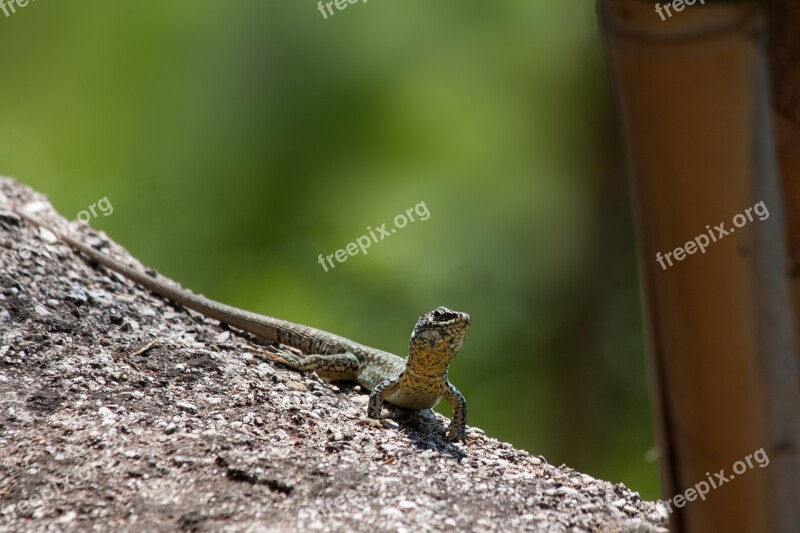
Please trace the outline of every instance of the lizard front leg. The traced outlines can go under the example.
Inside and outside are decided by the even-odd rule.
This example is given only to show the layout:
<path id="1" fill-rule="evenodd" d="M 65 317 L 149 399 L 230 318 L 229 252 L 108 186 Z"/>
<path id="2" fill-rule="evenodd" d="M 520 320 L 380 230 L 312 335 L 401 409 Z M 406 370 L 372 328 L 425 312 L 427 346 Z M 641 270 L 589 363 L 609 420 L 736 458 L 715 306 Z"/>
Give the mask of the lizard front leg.
<path id="1" fill-rule="evenodd" d="M 448 440 L 453 441 L 466 439 L 466 428 L 467 406 L 466 402 L 463 396 L 448 380 L 446 386 L 443 396 L 453 409 L 453 417 L 446 434 Z"/>
<path id="2" fill-rule="evenodd" d="M 370 419 L 380 419 L 384 401 L 386 397 L 394 393 L 397 389 L 400 383 L 400 375 L 398 377 L 387 379 L 378 384 L 373 390 L 370 395 L 367 414 Z"/>

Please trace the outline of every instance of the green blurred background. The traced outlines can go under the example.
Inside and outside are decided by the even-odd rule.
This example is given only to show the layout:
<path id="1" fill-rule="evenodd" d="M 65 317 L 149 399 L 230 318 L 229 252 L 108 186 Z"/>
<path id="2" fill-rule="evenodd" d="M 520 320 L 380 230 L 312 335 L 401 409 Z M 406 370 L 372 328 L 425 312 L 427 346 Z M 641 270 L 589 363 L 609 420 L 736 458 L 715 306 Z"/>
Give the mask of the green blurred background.
<path id="1" fill-rule="evenodd" d="M 324 19 L 312 0 L 223 2 L 202 0 L 115 2 L 37 0 L 8 17 L 0 13 L 0 174 L 15 177 L 49 195 L 56 207 L 69 218 L 106 195 L 114 214 L 91 221 L 144 262 L 198 292 L 234 305 L 325 329 L 397 353 L 404 353 L 415 318 L 440 304 L 472 314 L 473 328 L 449 375 L 469 401 L 470 421 L 489 435 L 612 482 L 623 482 L 649 499 L 658 497 L 636 265 L 629 209 L 606 70 L 592 1 L 463 0 L 358 2 Z M 327 273 L 317 262 L 318 255 L 331 253 L 422 201 L 431 214 Z"/>

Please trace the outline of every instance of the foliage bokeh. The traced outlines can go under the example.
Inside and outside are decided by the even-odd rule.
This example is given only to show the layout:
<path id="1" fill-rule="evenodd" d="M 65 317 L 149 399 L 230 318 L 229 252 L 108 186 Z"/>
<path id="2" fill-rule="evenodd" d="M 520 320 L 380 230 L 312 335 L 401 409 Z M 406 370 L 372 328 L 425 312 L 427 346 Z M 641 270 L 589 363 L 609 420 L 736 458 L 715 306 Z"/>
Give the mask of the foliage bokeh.
<path id="1" fill-rule="evenodd" d="M 48 194 L 58 209 L 70 217 L 106 195 L 114 206 L 113 215 L 92 221 L 146 263 L 196 291 L 237 306 L 329 330 L 396 353 L 404 353 L 415 317 L 440 304 L 472 313 L 473 328 L 450 376 L 470 402 L 470 422 L 497 438 L 610 481 L 622 481 L 648 499 L 658 497 L 657 467 L 645 457 L 653 447 L 633 239 L 606 72 L 591 2 L 563 1 L 461 0 L 356 3 L 324 20 L 314 2 L 199 1 L 107 2 L 37 0 L 9 17 L 0 14 L 0 49 L 4 50 L 0 91 L 0 174 L 13 176 Z M 431 214 L 327 273 L 316 261 L 423 200 Z"/>

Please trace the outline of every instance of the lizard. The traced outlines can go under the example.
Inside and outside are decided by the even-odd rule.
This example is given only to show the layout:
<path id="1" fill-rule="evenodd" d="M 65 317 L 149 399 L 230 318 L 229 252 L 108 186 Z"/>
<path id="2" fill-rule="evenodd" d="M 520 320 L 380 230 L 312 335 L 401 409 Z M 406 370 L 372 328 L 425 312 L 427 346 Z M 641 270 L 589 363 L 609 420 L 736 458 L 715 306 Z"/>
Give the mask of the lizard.
<path id="1" fill-rule="evenodd" d="M 62 232 L 58 231 L 20 210 L 14 210 L 18 215 L 33 225 L 44 228 L 72 248 L 84 254 L 94 261 L 140 285 L 151 292 L 185 308 L 266 340 L 295 348 L 306 355 L 300 356 L 285 350 L 273 348 L 274 353 L 267 350 L 264 355 L 269 359 L 301 372 L 315 372 L 323 379 L 356 382 L 370 392 L 366 416 L 373 420 L 380 420 L 384 402 L 409 410 L 423 410 L 432 408 L 443 398 L 452 406 L 453 417 L 445 435 L 449 441 L 463 440 L 466 436 L 467 407 L 465 398 L 448 380 L 448 368 L 462 346 L 471 322 L 470 315 L 441 306 L 419 317 L 412 331 L 406 359 L 322 330 L 243 310 L 215 301 L 182 288 L 175 282 L 163 276 L 156 277 L 128 265 Z"/>

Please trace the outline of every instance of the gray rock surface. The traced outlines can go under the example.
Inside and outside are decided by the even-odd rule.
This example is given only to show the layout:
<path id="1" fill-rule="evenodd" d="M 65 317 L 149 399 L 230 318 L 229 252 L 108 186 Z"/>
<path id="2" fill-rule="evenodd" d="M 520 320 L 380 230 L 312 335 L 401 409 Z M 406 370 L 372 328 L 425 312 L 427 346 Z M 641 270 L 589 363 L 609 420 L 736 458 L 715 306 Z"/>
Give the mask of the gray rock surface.
<path id="1" fill-rule="evenodd" d="M 558 467 L 471 428 L 467 443 L 449 444 L 441 436 L 446 420 L 438 414 L 411 415 L 395 411 L 385 429 L 364 424 L 366 396 L 357 386 L 324 383 L 314 375 L 303 375 L 265 360 L 255 339 L 176 307 L 78 255 L 49 235 L 22 222 L 8 208 L 39 201 L 38 217 L 51 223 L 63 222 L 43 197 L 10 179 L 0 177 L 0 531 L 48 530 L 325 531 L 523 530 L 538 531 L 664 531 L 665 522 L 654 503 L 642 501 L 636 493 L 564 467 Z M 138 264 L 125 250 L 83 225 L 73 229 L 88 244 L 106 246 L 116 257 Z"/>

